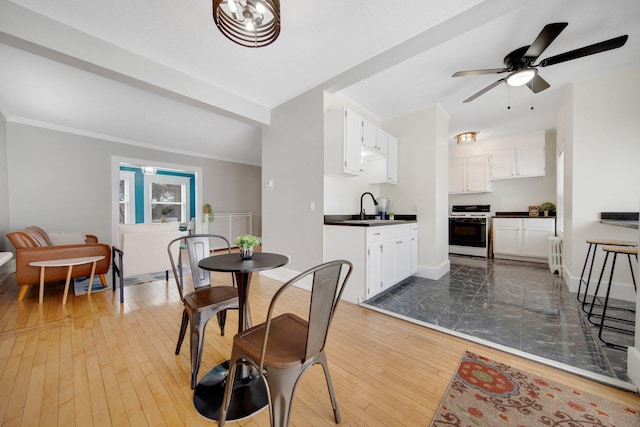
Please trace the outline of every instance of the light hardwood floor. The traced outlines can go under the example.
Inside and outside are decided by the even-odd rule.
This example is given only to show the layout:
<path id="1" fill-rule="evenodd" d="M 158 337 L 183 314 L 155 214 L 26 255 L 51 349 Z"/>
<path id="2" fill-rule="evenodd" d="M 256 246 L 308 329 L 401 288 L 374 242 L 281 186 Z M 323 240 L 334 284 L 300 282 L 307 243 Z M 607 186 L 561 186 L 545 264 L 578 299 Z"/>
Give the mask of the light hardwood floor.
<path id="1" fill-rule="evenodd" d="M 46 285 L 44 304 L 38 305 L 37 286 L 31 288 L 22 302 L 17 301 L 18 287 L 11 276 L 0 288 L 0 425 L 5 426 L 208 426 L 217 424 L 200 416 L 193 408 L 187 339 L 179 356 L 174 355 L 182 308 L 174 283 L 159 281 L 125 288 L 125 305 L 119 305 L 118 293 L 110 290 L 86 296 L 70 295 L 66 307 L 61 306 L 63 284 Z M 640 398 L 637 394 L 608 387 L 565 372 L 343 302 L 339 307 L 328 339 L 327 354 L 344 426 L 428 426 L 464 351 L 469 350 L 556 381 L 621 402 L 640 411 Z M 298 386 L 291 416 L 291 426 L 334 426 L 331 406 L 321 368 L 316 365 L 307 372 Z M 228 317 L 227 336 L 221 337 L 214 320 L 208 327 L 200 376 L 228 357 L 237 320 L 236 311 L 231 311 Z M 254 274 L 250 296 L 253 324 L 264 320 L 268 303 L 280 283 Z M 302 312 L 308 299 L 307 291 L 292 287 L 283 301 L 287 311 Z M 268 413 L 266 409 L 249 419 L 227 425 L 268 426 Z M 227 276 L 215 275 L 216 279 L 225 280 Z"/>

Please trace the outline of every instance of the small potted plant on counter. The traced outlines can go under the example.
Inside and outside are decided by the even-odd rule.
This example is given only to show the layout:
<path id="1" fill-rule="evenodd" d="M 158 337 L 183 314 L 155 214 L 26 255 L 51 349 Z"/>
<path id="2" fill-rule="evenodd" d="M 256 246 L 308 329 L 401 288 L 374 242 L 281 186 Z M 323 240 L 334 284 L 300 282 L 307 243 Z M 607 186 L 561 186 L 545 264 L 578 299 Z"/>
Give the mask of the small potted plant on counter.
<path id="1" fill-rule="evenodd" d="M 549 216 L 550 213 L 554 213 L 555 211 L 555 207 L 554 203 L 550 202 L 545 202 L 540 205 L 540 211 L 542 211 L 543 212 L 545 217 Z"/>
<path id="2" fill-rule="evenodd" d="M 237 237 L 234 243 L 239 248 L 241 257 L 244 261 L 252 258 L 253 252 L 253 248 L 261 244 L 260 238 L 250 235 L 242 235 Z"/>

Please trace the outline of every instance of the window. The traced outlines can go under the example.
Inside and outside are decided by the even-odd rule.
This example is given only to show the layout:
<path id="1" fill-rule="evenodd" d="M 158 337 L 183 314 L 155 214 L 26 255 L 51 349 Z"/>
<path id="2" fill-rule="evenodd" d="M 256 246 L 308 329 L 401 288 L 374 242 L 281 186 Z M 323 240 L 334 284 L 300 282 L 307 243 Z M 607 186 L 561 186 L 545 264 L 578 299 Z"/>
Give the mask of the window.
<path id="1" fill-rule="evenodd" d="M 175 221 L 180 222 L 184 222 L 188 221 L 189 196 L 189 178 L 178 176 L 158 174 L 154 175 L 145 175 L 145 187 L 146 191 L 145 204 L 146 217 L 155 223 L 164 221 L 171 222 Z"/>
<path id="2" fill-rule="evenodd" d="M 120 170 L 119 191 L 119 224 L 130 224 L 135 223 L 135 173 L 130 171 L 124 171 Z"/>

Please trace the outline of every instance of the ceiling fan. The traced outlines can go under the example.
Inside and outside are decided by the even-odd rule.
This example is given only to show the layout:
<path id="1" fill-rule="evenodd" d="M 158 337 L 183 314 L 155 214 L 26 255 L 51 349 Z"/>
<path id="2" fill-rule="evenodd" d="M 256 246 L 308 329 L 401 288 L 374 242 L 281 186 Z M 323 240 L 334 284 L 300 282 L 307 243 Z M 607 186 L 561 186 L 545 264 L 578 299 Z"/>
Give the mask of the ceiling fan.
<path id="1" fill-rule="evenodd" d="M 503 61 L 506 67 L 502 68 L 485 69 L 461 71 L 454 73 L 451 77 L 456 77 L 474 75 L 510 73 L 507 77 L 500 79 L 464 100 L 464 104 L 472 101 L 493 88 L 504 82 L 511 86 L 521 86 L 526 84 L 534 94 L 550 87 L 550 84 L 539 75 L 537 67 L 545 67 L 590 55 L 622 47 L 628 39 L 628 35 L 624 35 L 594 44 L 543 59 L 536 64 L 538 58 L 569 24 L 565 22 L 547 24 L 536 38 L 531 45 L 519 48 L 506 55 Z"/>

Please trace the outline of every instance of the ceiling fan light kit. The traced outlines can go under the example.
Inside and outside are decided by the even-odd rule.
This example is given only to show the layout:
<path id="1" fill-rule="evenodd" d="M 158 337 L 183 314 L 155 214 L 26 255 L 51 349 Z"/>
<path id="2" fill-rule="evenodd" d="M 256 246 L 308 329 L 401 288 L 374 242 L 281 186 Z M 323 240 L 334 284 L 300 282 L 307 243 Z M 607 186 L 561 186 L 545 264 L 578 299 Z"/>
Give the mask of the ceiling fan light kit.
<path id="1" fill-rule="evenodd" d="M 223 35 L 233 42 L 245 47 L 259 48 L 269 45 L 277 39 L 280 33 L 281 18 L 280 13 L 280 0 L 212 0 L 213 8 L 213 18 L 216 25 Z"/>
<path id="2" fill-rule="evenodd" d="M 537 67 L 544 67 L 595 54 L 622 47 L 628 39 L 628 35 L 624 35 L 546 58 L 535 64 L 539 57 L 568 25 L 565 21 L 546 25 L 536 38 L 531 45 L 519 48 L 506 55 L 504 59 L 505 68 L 484 69 L 461 71 L 454 73 L 452 77 L 476 75 L 510 73 L 507 77 L 501 79 L 482 89 L 463 101 L 464 104 L 472 101 L 503 82 L 512 87 L 526 85 L 534 94 L 550 88 L 550 84 L 539 75 Z"/>
<path id="3" fill-rule="evenodd" d="M 505 80 L 509 86 L 516 87 L 524 85 L 531 81 L 538 73 L 537 69 L 533 68 L 527 68 L 511 73 Z"/>
<path id="4" fill-rule="evenodd" d="M 465 132 L 457 135 L 456 134 L 456 138 L 457 144 L 463 144 L 475 142 L 476 140 L 477 133 L 475 132 Z"/>

